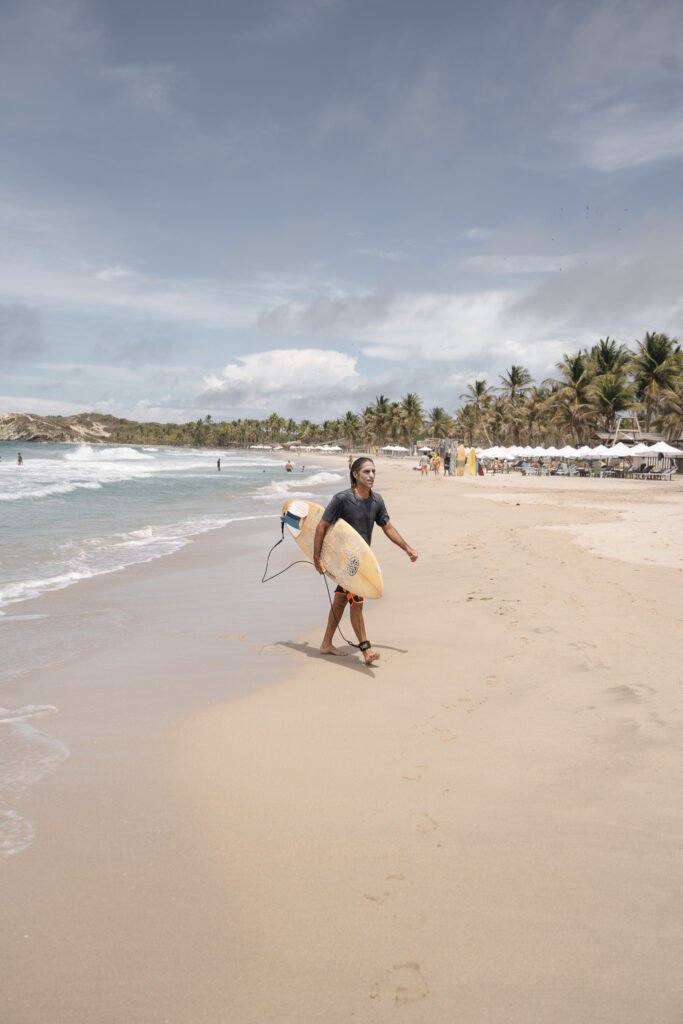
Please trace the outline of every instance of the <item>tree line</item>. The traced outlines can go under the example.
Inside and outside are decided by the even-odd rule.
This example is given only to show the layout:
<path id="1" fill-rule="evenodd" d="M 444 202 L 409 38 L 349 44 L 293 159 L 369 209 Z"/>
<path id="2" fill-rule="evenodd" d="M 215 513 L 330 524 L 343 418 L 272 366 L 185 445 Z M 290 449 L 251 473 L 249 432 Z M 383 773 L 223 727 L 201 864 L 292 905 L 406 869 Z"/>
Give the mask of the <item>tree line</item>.
<path id="1" fill-rule="evenodd" d="M 630 349 L 607 336 L 592 347 L 564 356 L 556 366 L 557 374 L 537 383 L 523 365 L 511 365 L 494 384 L 475 378 L 459 396 L 462 404 L 451 414 L 439 406 L 427 410 L 417 393 L 408 393 L 396 402 L 381 394 L 361 412 L 348 411 L 344 416 L 317 424 L 307 419 L 299 421 L 272 413 L 266 418 L 214 421 L 210 415 L 184 424 L 137 423 L 107 417 L 112 442 L 222 447 L 285 443 L 296 440 L 312 444 L 346 440 L 355 447 L 381 447 L 389 442 L 411 446 L 418 438 L 451 439 L 478 446 L 520 444 L 541 445 L 586 444 L 595 431 L 613 431 L 619 411 L 636 413 L 646 431 L 658 431 L 671 442 L 683 438 L 683 354 L 677 339 L 652 331 Z"/>

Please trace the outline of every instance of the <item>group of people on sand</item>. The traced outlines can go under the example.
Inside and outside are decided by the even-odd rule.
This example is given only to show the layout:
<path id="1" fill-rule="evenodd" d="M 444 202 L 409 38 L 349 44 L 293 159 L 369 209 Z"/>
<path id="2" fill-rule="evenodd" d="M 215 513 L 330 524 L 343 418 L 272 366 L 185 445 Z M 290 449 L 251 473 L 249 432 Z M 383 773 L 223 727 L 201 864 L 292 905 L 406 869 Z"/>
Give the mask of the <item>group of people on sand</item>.
<path id="1" fill-rule="evenodd" d="M 425 452 L 421 455 L 418 463 L 421 477 L 428 477 L 430 470 L 434 473 L 435 477 L 439 477 L 441 470 L 442 460 L 440 455 L 437 452 L 433 451 L 429 453 Z M 450 468 L 450 453 L 446 453 L 444 464 L 444 474 L 448 475 Z M 447 459 L 448 465 L 445 464 Z"/>

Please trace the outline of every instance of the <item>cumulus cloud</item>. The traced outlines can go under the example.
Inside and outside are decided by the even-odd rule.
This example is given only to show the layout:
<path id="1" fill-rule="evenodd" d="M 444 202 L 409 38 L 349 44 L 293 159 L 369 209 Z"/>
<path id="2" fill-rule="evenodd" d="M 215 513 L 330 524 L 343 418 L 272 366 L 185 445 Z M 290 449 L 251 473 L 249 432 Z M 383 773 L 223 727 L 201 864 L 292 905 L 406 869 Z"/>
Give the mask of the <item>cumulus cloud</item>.
<path id="1" fill-rule="evenodd" d="M 0 359 L 5 362 L 12 362 L 17 363 L 29 361 L 43 354 L 47 349 L 42 334 L 40 319 L 36 310 L 22 305 L 0 306 Z"/>
<path id="2" fill-rule="evenodd" d="M 237 361 L 229 364 L 221 371 L 204 379 L 205 389 L 197 399 L 197 405 L 222 409 L 236 407 L 259 409 L 291 407 L 306 403 L 320 407 L 330 400 L 338 401 L 340 394 L 356 396 L 362 387 L 362 379 L 356 367 L 356 358 L 341 352 L 312 349 L 266 351 L 239 357 Z"/>

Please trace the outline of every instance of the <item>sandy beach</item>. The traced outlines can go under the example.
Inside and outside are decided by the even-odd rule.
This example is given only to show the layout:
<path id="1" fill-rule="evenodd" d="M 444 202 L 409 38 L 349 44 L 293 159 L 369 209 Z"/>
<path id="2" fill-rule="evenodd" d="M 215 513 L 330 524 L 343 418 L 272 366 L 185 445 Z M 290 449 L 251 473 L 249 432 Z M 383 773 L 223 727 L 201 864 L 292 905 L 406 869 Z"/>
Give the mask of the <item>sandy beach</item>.
<path id="1" fill-rule="evenodd" d="M 126 616 L 108 642 L 42 674 L 41 693 L 59 693 L 60 712 L 44 728 L 70 746 L 71 758 L 25 794 L 21 811 L 37 825 L 34 844 L 2 865 L 1 1016 L 2 1024 L 266 1024 L 383 1024 L 390 1021 L 431 1024 L 681 1024 L 683 1010 L 680 953 L 683 913 L 680 635 L 683 615 L 683 483 L 500 476 L 422 481 L 409 460 L 379 460 L 377 483 L 397 529 L 421 555 L 414 565 L 376 529 L 373 545 L 385 575 L 385 597 L 366 606 L 369 632 L 381 655 L 377 668 L 364 667 L 356 653 L 329 659 L 317 653 L 328 606 L 323 583 L 300 566 L 262 588 L 259 581 L 275 527 L 236 546 L 218 532 L 165 559 L 24 603 L 24 610 L 75 616 L 125 608 Z M 39 668 L 13 691 L 11 700 L 30 704 Z M 242 595 L 224 614 L 228 567 L 230 591 Z M 297 555 L 292 542 L 276 569 Z"/>

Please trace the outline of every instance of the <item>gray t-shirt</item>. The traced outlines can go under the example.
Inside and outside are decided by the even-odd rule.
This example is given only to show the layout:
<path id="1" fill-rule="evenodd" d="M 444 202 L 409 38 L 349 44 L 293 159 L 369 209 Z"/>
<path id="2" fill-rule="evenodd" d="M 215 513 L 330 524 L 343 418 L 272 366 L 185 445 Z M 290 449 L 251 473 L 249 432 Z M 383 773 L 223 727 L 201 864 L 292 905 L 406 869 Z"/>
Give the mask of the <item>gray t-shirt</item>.
<path id="1" fill-rule="evenodd" d="M 366 499 L 362 499 L 356 496 L 351 487 L 334 495 L 326 507 L 322 517 L 324 521 L 332 524 L 341 518 L 347 522 L 370 544 L 374 524 L 384 527 L 390 520 L 384 501 L 380 494 L 373 492 L 371 496 Z"/>

